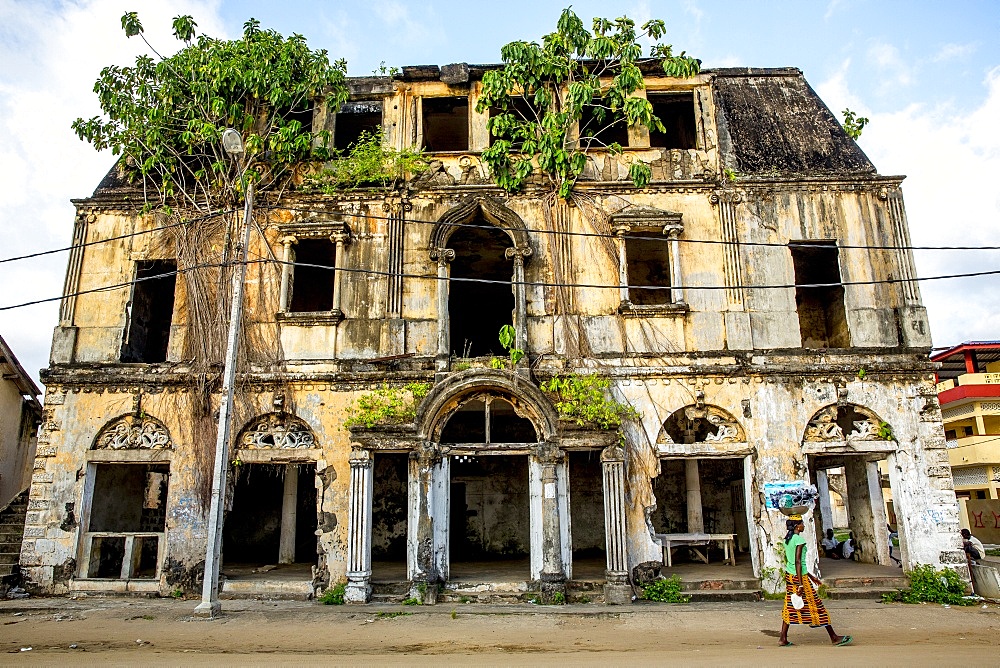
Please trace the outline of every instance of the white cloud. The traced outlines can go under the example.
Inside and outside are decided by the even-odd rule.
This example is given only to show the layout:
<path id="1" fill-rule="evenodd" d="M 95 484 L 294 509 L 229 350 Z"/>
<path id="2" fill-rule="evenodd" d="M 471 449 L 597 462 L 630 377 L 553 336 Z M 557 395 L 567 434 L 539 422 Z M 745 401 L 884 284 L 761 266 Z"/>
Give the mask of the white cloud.
<path id="1" fill-rule="evenodd" d="M 838 10 L 844 3 L 844 0 L 830 0 L 830 2 L 828 3 L 826 11 L 824 15 L 824 21 L 828 21 Z"/>
<path id="2" fill-rule="evenodd" d="M 937 106 L 913 105 L 888 113 L 872 113 L 860 105 L 844 83 L 844 68 L 817 89 L 834 110 L 848 105 L 872 119 L 859 142 L 882 174 L 906 174 L 903 186 L 913 245 L 999 245 L 996 232 L 1000 223 L 1000 198 L 994 182 L 1000 171 L 1000 66 L 989 72 L 983 83 L 988 96 L 979 107 L 965 112 L 946 104 Z M 921 292 L 929 313 L 935 344 L 941 346 L 974 339 L 995 339 L 1000 337 L 1000 292 L 996 288 L 999 276 L 922 282 Z M 915 253 L 919 275 L 929 276 L 1000 269 L 1000 251 L 923 251 Z"/>
<path id="3" fill-rule="evenodd" d="M 911 84 L 913 79 L 910 65 L 906 63 L 895 46 L 883 42 L 873 41 L 867 51 L 867 58 L 880 70 L 880 74 L 886 82 L 902 86 L 907 86 Z"/>
<path id="4" fill-rule="evenodd" d="M 978 49 L 978 44 L 974 43 L 958 44 L 950 43 L 942 46 L 934 56 L 930 59 L 934 62 L 942 62 L 965 58 L 973 54 Z"/>
<path id="5" fill-rule="evenodd" d="M 0 0 L 0 109 L 0 232 L 4 238 L 2 258 L 66 246 L 71 240 L 74 209 L 68 200 L 88 196 L 115 160 L 109 153 L 99 154 L 75 136 L 69 126 L 75 117 L 97 115 L 100 107 L 91 89 L 102 67 L 111 64 L 128 65 L 146 48 L 138 38 L 127 39 L 120 27 L 120 15 L 141 5 L 139 12 L 148 39 L 161 50 L 173 50 L 178 43 L 171 34 L 171 19 L 178 14 L 193 14 L 202 32 L 225 37 L 218 15 L 219 0 L 150 0 L 140 3 L 117 0 L 82 0 L 41 3 Z M 42 305 L 0 312 L 0 331 L 29 373 L 37 378 L 37 370 L 47 364 L 52 329 L 57 323 L 57 301 Z M 60 295 L 67 256 L 63 253 L 0 265 L 0 282 L 5 288 L 0 307 Z"/>
<path id="6" fill-rule="evenodd" d="M 373 4 L 374 13 L 393 31 L 391 37 L 398 42 L 405 44 L 431 44 L 442 41 L 444 37 L 444 33 L 431 6 L 426 6 L 421 12 L 421 19 L 416 18 L 412 15 L 408 6 L 396 0 L 381 0 Z"/>

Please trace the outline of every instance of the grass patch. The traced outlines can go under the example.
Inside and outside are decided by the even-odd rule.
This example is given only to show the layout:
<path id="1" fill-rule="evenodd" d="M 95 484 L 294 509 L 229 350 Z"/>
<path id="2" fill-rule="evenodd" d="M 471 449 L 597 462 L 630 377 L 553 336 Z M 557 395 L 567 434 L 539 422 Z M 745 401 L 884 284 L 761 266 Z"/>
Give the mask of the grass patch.
<path id="1" fill-rule="evenodd" d="M 882 595 L 883 602 L 919 603 L 924 602 L 954 605 L 971 605 L 977 602 L 965 598 L 967 584 L 955 570 L 948 568 L 936 570 L 930 565 L 924 564 L 916 567 L 906 574 L 910 581 L 910 588 Z"/>
<path id="2" fill-rule="evenodd" d="M 652 583 L 644 588 L 642 598 L 653 601 L 672 603 L 686 603 L 690 601 L 690 596 L 681 593 L 681 579 L 675 574 L 668 578 L 663 578 Z"/>
<path id="3" fill-rule="evenodd" d="M 344 604 L 344 596 L 346 589 L 346 581 L 339 581 L 334 586 L 327 589 L 322 594 L 317 600 L 321 603 L 327 605 L 340 605 Z"/>

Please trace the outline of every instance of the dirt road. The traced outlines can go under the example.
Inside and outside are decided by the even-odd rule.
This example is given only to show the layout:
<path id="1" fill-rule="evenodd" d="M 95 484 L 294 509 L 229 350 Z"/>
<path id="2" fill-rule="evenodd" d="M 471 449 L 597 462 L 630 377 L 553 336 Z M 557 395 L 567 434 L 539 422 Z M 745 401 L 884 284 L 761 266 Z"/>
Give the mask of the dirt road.
<path id="1" fill-rule="evenodd" d="M 153 664 L 192 665 L 324 664 L 329 665 L 603 665 L 683 663 L 687 665 L 960 665 L 999 665 L 1000 606 L 948 608 L 937 605 L 885 605 L 870 601 L 833 601 L 828 606 L 838 632 L 853 634 L 855 641 L 851 647 L 831 647 L 823 630 L 794 627 L 790 635 L 795 647 L 776 647 L 781 605 L 777 602 L 673 605 L 644 604 L 621 608 L 587 605 L 552 607 L 519 606 L 347 607 L 283 601 L 225 601 L 226 616 L 213 622 L 191 618 L 194 601 L 89 598 L 85 599 L 35 599 L 0 602 L 0 665 L 84 664 L 121 665 Z"/>

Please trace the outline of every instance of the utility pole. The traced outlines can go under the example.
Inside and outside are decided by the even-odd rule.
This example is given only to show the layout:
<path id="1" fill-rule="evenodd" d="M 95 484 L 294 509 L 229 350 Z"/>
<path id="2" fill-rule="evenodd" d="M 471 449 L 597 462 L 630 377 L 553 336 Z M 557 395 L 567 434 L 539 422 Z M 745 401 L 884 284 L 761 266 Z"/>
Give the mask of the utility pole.
<path id="1" fill-rule="evenodd" d="M 196 616 L 215 618 L 221 611 L 219 593 L 223 524 L 229 462 L 229 444 L 233 421 L 232 410 L 233 405 L 237 355 L 242 318 L 244 290 L 254 193 L 252 183 L 247 183 L 245 189 L 245 206 L 241 222 L 243 230 L 241 245 L 234 254 L 239 260 L 233 272 L 231 290 L 232 298 L 226 355 L 224 365 L 222 396 L 220 405 L 210 506 L 202 600 L 193 611 Z M 222 141 L 226 152 L 234 156 L 242 155 L 244 150 L 242 139 L 237 131 L 230 128 L 223 132 Z"/>

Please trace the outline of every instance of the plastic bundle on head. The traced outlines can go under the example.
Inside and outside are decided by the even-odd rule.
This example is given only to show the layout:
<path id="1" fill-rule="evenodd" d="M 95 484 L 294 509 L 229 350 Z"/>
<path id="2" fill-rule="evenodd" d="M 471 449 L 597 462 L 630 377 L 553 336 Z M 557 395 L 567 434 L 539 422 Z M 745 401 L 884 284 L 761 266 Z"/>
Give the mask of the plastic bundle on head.
<path id="1" fill-rule="evenodd" d="M 790 487 L 773 492 L 770 497 L 771 504 L 786 516 L 800 516 L 813 509 L 818 494 L 817 489 L 811 485 L 803 485 L 798 487 Z"/>

